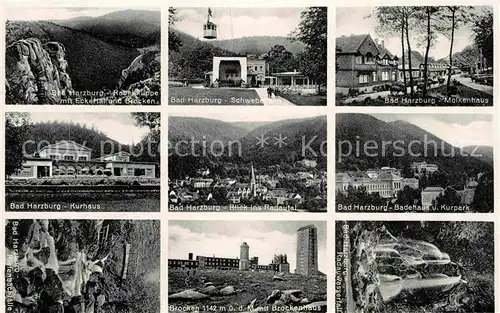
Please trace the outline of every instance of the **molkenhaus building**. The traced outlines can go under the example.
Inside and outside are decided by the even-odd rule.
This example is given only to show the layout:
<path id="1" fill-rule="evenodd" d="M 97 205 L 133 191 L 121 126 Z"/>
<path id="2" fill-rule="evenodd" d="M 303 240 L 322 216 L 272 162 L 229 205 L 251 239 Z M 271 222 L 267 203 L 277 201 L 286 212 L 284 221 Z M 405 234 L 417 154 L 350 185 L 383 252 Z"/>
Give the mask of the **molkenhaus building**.
<path id="1" fill-rule="evenodd" d="M 149 162 L 136 162 L 131 159 L 132 155 L 124 151 L 92 159 L 92 149 L 89 148 L 72 141 L 63 140 L 51 145 L 48 145 L 40 149 L 32 156 L 25 158 L 21 169 L 10 177 L 13 178 L 41 178 L 59 176 L 78 176 L 93 175 L 147 177 L 152 178 L 156 177 L 155 169 L 157 163 Z"/>
<path id="2" fill-rule="evenodd" d="M 385 47 L 384 40 L 379 44 L 377 39 L 374 40 L 368 33 L 361 35 L 357 35 L 343 36 L 336 38 L 336 92 L 347 93 L 350 88 L 359 88 L 367 92 L 372 91 L 373 87 L 375 86 L 398 81 L 398 62 L 399 58 L 388 51 Z"/>

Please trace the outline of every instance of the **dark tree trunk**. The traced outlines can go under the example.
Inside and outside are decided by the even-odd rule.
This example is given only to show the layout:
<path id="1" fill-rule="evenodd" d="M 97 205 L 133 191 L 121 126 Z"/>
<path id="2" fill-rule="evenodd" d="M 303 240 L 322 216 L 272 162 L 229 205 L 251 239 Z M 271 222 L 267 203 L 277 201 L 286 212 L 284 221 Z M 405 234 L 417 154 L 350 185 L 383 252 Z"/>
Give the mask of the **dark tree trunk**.
<path id="1" fill-rule="evenodd" d="M 407 92 L 407 83 L 406 68 L 405 63 L 406 65 L 405 54 L 404 35 L 404 18 L 402 18 L 401 29 L 401 38 L 402 56 L 402 67 L 404 84 L 405 88 L 404 89 L 404 93 L 406 96 Z"/>
<path id="2" fill-rule="evenodd" d="M 430 8 L 426 8 L 427 22 L 427 43 L 424 62 L 424 79 L 423 94 L 424 98 L 427 94 L 428 80 L 428 59 L 429 51 L 431 43 L 431 17 Z"/>
<path id="3" fill-rule="evenodd" d="M 451 79 L 452 63 L 452 57 L 454 40 L 455 22 L 455 9 L 452 9 L 452 13 L 451 36 L 451 40 L 449 54 L 449 64 L 447 81 L 446 90 L 447 90 L 447 94 L 449 94 L 450 88 Z"/>
<path id="4" fill-rule="evenodd" d="M 406 15 L 405 20 L 405 28 L 406 36 L 408 51 L 408 58 L 410 78 L 410 88 L 411 86 L 410 93 L 412 97 L 414 93 L 414 87 L 412 71 L 412 63 L 411 59 L 412 55 L 411 52 L 411 48 L 409 36 L 409 19 L 408 15 Z"/>

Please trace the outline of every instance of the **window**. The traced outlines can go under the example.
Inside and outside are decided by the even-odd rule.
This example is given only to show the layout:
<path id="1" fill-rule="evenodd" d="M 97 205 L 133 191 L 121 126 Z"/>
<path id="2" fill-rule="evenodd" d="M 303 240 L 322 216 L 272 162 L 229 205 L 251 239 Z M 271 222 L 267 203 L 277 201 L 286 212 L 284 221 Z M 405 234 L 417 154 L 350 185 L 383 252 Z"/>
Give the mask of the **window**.
<path id="1" fill-rule="evenodd" d="M 263 66 L 260 66 L 260 70 L 264 69 L 263 68 Z"/>
<path id="2" fill-rule="evenodd" d="M 256 72 L 258 68 L 258 67 L 256 65 L 254 68 Z"/>
<path id="3" fill-rule="evenodd" d="M 79 156 L 78 159 L 80 161 L 87 161 L 88 160 L 87 156 Z"/>
<path id="4" fill-rule="evenodd" d="M 363 62 L 363 57 L 361 56 L 356 56 L 356 61 L 355 59 L 356 64 L 362 64 Z"/>
<path id="5" fill-rule="evenodd" d="M 70 155 L 65 155 L 64 158 L 64 160 L 68 161 L 72 161 L 74 160 L 74 156 Z"/>
<path id="6" fill-rule="evenodd" d="M 367 83 L 368 83 L 369 79 L 369 75 L 367 74 L 361 74 L 359 77 L 359 82 L 360 84 Z"/>
<path id="7" fill-rule="evenodd" d="M 389 75 L 388 71 L 383 71 L 382 74 L 382 79 L 383 81 L 387 81 L 389 79 Z"/>
<path id="8" fill-rule="evenodd" d="M 55 155 L 50 155 L 50 159 L 54 159 L 53 160 L 57 159 L 57 156 Z"/>
<path id="9" fill-rule="evenodd" d="M 396 72 L 392 72 L 392 81 L 396 81 Z"/>
<path id="10" fill-rule="evenodd" d="M 367 55 L 365 58 L 365 64 L 372 64 L 374 63 L 374 59 L 372 55 Z"/>
<path id="11" fill-rule="evenodd" d="M 384 65 L 388 65 L 389 64 L 388 59 L 383 59 L 383 61 L 382 61 Z"/>
<path id="12" fill-rule="evenodd" d="M 19 176 L 24 177 L 29 177 L 33 176 L 33 167 L 31 166 L 23 166 L 22 170 L 19 172 Z"/>
<path id="13" fill-rule="evenodd" d="M 373 72 L 372 75 L 372 81 L 375 82 L 377 81 L 377 72 Z"/>

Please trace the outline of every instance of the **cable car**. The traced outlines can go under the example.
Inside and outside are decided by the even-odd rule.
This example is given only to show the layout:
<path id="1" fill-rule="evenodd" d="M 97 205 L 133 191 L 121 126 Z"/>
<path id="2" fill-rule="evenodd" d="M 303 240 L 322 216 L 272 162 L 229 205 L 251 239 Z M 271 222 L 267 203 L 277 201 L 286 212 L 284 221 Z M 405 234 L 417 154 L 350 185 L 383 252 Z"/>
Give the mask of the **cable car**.
<path id="1" fill-rule="evenodd" d="M 210 21 L 210 17 L 212 17 L 212 12 L 210 8 L 208 8 L 208 14 L 207 21 L 203 26 L 203 38 L 208 39 L 216 39 L 217 37 L 217 25 L 214 23 Z"/>

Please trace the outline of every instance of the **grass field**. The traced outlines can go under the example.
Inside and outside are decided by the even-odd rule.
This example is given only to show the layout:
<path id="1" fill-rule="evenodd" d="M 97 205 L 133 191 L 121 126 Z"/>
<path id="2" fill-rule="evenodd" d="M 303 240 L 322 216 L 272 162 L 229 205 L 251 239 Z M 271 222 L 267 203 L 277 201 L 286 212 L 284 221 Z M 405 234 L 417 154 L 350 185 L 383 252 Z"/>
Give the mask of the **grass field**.
<path id="1" fill-rule="evenodd" d="M 284 94 L 280 94 L 281 97 L 286 99 L 291 102 L 299 106 L 326 106 L 327 104 L 327 98 L 326 96 L 318 95 L 302 95 L 290 94 L 286 94 L 282 93 Z"/>
<path id="2" fill-rule="evenodd" d="M 185 309 L 192 307 L 196 307 L 200 308 L 204 306 L 210 307 L 225 308 L 231 307 L 236 308 L 243 306 L 246 308 L 255 298 L 258 304 L 263 306 L 268 296 L 272 294 L 273 290 L 279 290 L 284 291 L 294 289 L 298 289 L 302 291 L 304 296 L 308 298 L 311 302 L 326 300 L 327 286 L 327 282 L 326 277 L 322 278 L 318 277 L 305 277 L 300 275 L 290 274 L 284 276 L 285 281 L 273 281 L 273 272 L 252 272 L 230 271 L 202 270 L 197 270 L 195 276 L 196 276 L 195 283 L 189 286 L 185 285 L 186 272 L 181 270 L 169 270 L 169 280 L 168 289 L 169 294 L 176 293 L 188 289 L 203 288 L 203 283 L 198 281 L 203 276 L 207 281 L 211 282 L 216 286 L 232 286 L 242 291 L 230 296 L 214 296 L 209 299 L 198 301 L 182 302 L 169 300 L 169 305 L 181 306 Z M 181 311 L 169 310 L 169 312 L 179 312 Z"/>
<path id="3" fill-rule="evenodd" d="M 255 90 L 247 89 L 214 88 L 208 89 L 185 87 L 169 87 L 169 105 L 262 105 L 261 99 Z"/>

